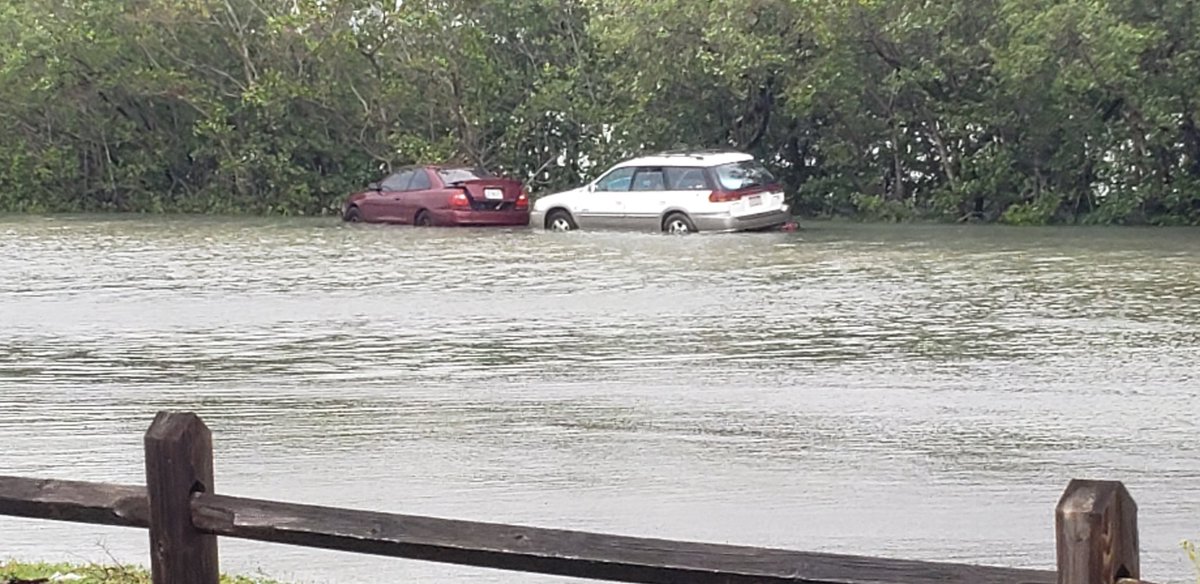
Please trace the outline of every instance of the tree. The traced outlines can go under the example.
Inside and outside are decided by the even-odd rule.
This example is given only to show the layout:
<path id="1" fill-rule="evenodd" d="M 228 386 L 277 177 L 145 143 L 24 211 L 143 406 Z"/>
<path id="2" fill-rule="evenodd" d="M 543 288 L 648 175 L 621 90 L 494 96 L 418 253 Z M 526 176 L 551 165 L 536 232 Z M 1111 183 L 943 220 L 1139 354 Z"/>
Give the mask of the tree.
<path id="1" fill-rule="evenodd" d="M 483 166 L 521 178 L 539 192 L 578 184 L 619 159 L 648 151 L 682 147 L 735 148 L 752 152 L 776 170 L 801 214 L 896 219 L 919 217 L 969 221 L 1200 224 L 1200 127 L 1197 120 L 1200 54 L 1197 8 L 1187 0 L 956 0 L 934 3 L 911 0 L 584 0 L 287 0 L 159 0 L 66 2 L 2 0 L 0 9 L 0 178 L 0 209 L 24 211 L 106 210 L 314 214 L 334 212 L 347 192 L 402 163 L 449 161 Z"/>

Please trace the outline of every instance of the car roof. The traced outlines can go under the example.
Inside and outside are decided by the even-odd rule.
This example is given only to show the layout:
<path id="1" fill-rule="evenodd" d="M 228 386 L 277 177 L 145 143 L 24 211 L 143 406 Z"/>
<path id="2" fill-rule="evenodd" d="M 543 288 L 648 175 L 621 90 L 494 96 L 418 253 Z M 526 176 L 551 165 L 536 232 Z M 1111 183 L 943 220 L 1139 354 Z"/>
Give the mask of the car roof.
<path id="1" fill-rule="evenodd" d="M 470 164 L 434 163 L 436 164 L 417 165 L 413 168 L 424 168 L 436 171 L 443 170 L 461 170 L 484 171 L 486 169 Z"/>
<path id="2" fill-rule="evenodd" d="M 665 166 L 688 167 L 708 167 L 737 162 L 749 161 L 755 158 L 751 155 L 746 153 L 734 151 L 680 151 L 678 152 L 664 152 L 632 159 L 615 165 L 614 168 L 634 166 Z"/>

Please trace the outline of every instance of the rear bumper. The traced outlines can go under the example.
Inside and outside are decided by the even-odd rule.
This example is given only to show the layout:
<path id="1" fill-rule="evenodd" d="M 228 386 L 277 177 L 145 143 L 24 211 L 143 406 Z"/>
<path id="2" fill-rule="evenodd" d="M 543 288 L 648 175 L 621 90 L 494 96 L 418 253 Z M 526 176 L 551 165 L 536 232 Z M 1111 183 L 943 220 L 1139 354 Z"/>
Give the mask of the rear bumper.
<path id="1" fill-rule="evenodd" d="M 779 209 L 758 214 L 738 217 L 727 213 L 710 215 L 695 215 L 691 218 L 699 231 L 736 231 L 759 230 L 781 226 L 791 221 L 792 217 L 786 204 Z"/>
<path id="2" fill-rule="evenodd" d="M 529 217 L 529 225 L 536 227 L 545 227 L 545 217 L 546 213 L 543 211 L 531 211 Z"/>
<path id="3" fill-rule="evenodd" d="M 461 225 L 488 226 L 524 226 L 530 224 L 530 211 L 485 211 L 463 210 L 439 210 L 431 213 L 431 217 L 436 225 L 452 226 Z"/>

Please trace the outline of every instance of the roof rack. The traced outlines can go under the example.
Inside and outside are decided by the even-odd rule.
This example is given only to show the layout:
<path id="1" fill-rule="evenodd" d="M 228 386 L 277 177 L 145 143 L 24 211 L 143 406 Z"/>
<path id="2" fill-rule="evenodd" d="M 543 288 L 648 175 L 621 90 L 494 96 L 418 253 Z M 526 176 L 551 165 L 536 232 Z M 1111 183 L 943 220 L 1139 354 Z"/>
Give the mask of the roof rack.
<path id="1" fill-rule="evenodd" d="M 653 154 L 653 156 L 686 156 L 699 158 L 704 155 L 734 153 L 739 151 L 733 148 L 701 148 L 691 149 L 685 148 L 683 149 L 674 149 L 666 150 Z"/>

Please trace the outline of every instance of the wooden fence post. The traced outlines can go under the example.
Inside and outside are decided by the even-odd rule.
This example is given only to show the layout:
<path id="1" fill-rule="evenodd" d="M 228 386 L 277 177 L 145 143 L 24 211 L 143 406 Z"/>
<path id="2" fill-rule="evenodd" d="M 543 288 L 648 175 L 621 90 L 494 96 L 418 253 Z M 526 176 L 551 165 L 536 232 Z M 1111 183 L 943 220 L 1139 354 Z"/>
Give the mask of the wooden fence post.
<path id="1" fill-rule="evenodd" d="M 1140 579 L 1137 506 L 1122 482 L 1071 480 L 1056 509 L 1056 525 L 1058 584 L 1115 584 L 1118 580 L 1126 578 Z"/>
<path id="2" fill-rule="evenodd" d="M 194 527 L 191 512 L 191 499 L 194 492 L 213 492 L 213 462 L 211 433 L 202 420 L 193 413 L 164 412 L 158 413 L 144 438 L 146 475 L 150 522 L 151 569 L 153 584 L 219 584 L 219 572 L 217 538 L 200 532 Z"/>

